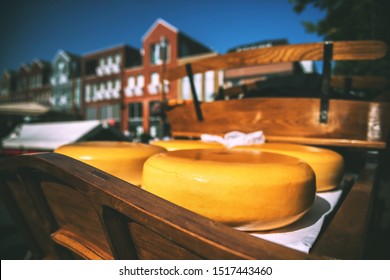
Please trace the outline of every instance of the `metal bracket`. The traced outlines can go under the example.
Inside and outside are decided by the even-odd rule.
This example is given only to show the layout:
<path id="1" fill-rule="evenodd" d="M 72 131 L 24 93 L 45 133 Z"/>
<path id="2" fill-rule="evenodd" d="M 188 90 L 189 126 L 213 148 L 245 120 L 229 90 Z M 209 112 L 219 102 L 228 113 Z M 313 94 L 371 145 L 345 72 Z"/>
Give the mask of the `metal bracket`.
<path id="1" fill-rule="evenodd" d="M 331 42 L 324 42 L 323 60 L 322 79 L 321 93 L 320 108 L 320 123 L 327 123 L 328 121 L 329 99 L 330 92 L 331 86 L 330 88 L 331 70 L 331 63 L 333 55 L 333 43 Z"/>
<path id="2" fill-rule="evenodd" d="M 197 118 L 198 121 L 203 121 L 203 116 L 198 98 L 196 92 L 196 90 L 193 77 L 192 68 L 191 64 L 189 63 L 185 64 L 186 68 L 187 75 L 189 79 L 191 89 L 192 97 L 194 105 Z"/>

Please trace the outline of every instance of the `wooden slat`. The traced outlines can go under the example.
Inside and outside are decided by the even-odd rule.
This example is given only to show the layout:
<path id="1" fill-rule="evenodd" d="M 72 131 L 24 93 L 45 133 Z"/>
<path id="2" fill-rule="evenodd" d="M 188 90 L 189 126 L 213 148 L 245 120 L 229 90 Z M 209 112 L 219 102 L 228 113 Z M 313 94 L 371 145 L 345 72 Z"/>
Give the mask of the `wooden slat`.
<path id="1" fill-rule="evenodd" d="M 287 141 L 312 144 L 312 143 L 325 145 L 376 148 L 384 148 L 390 127 L 390 103 L 385 103 L 339 100 L 330 100 L 329 107 L 329 121 L 325 124 L 318 123 L 318 118 L 320 102 L 315 98 L 247 98 L 249 99 L 216 101 L 201 104 L 204 117 L 204 121 L 197 121 L 190 103 L 166 112 L 171 124 L 172 132 L 175 137 L 198 137 L 202 134 L 210 134 L 223 135 L 228 132 L 236 130 L 246 133 L 260 130 L 264 132 L 266 139 Z"/>
<path id="2" fill-rule="evenodd" d="M 262 48 L 226 54 L 208 58 L 191 63 L 192 67 L 193 73 L 205 72 L 210 70 L 214 70 L 248 66 L 262 64 L 267 64 L 285 62 L 292 62 L 306 60 L 318 61 L 323 59 L 323 47 L 324 43 L 311 43 L 307 44 L 285 45 L 266 48 Z M 333 43 L 333 60 L 370 60 L 382 58 L 385 54 L 387 49 L 387 45 L 380 41 L 342 41 Z M 172 68 L 167 70 L 166 77 L 169 80 L 175 80 L 187 75 L 185 65 Z"/>
<path id="3" fill-rule="evenodd" d="M 351 79 L 351 89 L 384 89 L 388 86 L 388 82 L 387 81 L 384 77 L 367 76 L 333 76 L 331 79 L 331 87 L 338 88 L 345 88 L 347 79 Z"/>
<path id="4" fill-rule="evenodd" d="M 381 90 L 387 88 L 388 84 L 387 80 L 383 77 L 367 76 L 332 76 L 331 79 L 331 84 L 330 84 L 332 88 L 339 88 L 344 89 L 347 85 L 347 81 L 349 78 L 351 82 L 350 89 L 364 89 Z M 223 92 L 224 96 L 230 99 L 237 98 L 240 94 L 244 94 L 246 90 L 247 91 L 253 90 L 256 91 L 257 89 L 257 83 L 261 83 L 261 81 L 257 81 L 259 82 L 254 82 L 228 88 L 224 89 Z M 318 95 L 320 94 L 318 91 Z"/>
<path id="5" fill-rule="evenodd" d="M 111 260 L 113 259 L 111 255 L 102 250 L 97 246 L 90 242 L 70 232 L 63 230 L 59 230 L 61 231 L 56 232 L 51 235 L 52 239 L 58 244 L 62 246 L 75 253 L 81 257 L 85 259 L 96 260 Z"/>

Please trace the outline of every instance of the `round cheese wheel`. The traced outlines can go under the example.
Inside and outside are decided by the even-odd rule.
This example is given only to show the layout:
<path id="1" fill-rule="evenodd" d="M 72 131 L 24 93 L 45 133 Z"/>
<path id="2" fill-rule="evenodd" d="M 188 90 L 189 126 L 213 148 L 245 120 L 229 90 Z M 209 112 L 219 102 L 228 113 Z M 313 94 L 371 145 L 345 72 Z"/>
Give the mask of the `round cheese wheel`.
<path id="1" fill-rule="evenodd" d="M 143 165 L 147 158 L 157 153 L 165 152 L 165 148 L 139 143 L 108 141 L 91 141 L 89 142 L 81 142 L 65 145 L 58 148 L 54 151 L 57 153 L 63 154 L 93 166 L 135 185 L 140 187 L 142 180 L 142 173 Z"/>
<path id="2" fill-rule="evenodd" d="M 183 207 L 214 220 L 248 231 L 265 230 L 282 227 L 299 219 L 312 205 L 316 193 L 314 172 L 308 164 L 296 158 L 273 153 L 254 151 L 239 151 L 223 149 L 195 149 L 191 150 L 180 150 L 157 154 L 151 157 L 145 162 L 142 187 L 146 190 Z"/>
<path id="3" fill-rule="evenodd" d="M 257 150 L 267 152 L 272 152 L 286 155 L 296 157 L 305 161 L 313 168 L 316 176 L 316 186 L 318 192 L 327 191 L 334 189 L 339 185 L 342 176 L 344 165 L 343 157 L 336 152 L 328 149 L 295 144 L 279 143 L 265 143 L 265 144 L 245 146 L 233 147 L 237 150 Z"/>
<path id="4" fill-rule="evenodd" d="M 206 142 L 199 140 L 158 140 L 151 142 L 151 144 L 165 148 L 168 151 L 180 150 L 191 149 L 207 149 L 222 148 L 226 148 L 223 144 L 215 142 Z"/>

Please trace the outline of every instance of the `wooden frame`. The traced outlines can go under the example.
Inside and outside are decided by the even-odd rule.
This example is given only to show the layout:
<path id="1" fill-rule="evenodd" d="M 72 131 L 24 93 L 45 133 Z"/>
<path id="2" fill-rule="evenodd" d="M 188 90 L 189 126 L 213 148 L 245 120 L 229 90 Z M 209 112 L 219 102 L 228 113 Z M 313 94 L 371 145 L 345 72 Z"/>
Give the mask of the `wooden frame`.
<path id="1" fill-rule="evenodd" d="M 252 236 L 198 215 L 171 203 L 102 171 L 62 155 L 53 153 L 45 153 L 19 156 L 3 161 L 0 165 L 1 183 L 0 187 L 1 197 L 20 227 L 29 244 L 35 258 L 74 259 L 207 259 L 324 259 L 335 258 L 358 259 L 363 257 L 370 206 L 373 190 L 372 180 L 375 169 L 367 166 L 358 180 L 346 194 L 344 201 L 330 222 L 326 224 L 323 231 L 310 254 L 303 253 Z M 355 209 L 355 205 L 360 205 L 359 209 Z"/>

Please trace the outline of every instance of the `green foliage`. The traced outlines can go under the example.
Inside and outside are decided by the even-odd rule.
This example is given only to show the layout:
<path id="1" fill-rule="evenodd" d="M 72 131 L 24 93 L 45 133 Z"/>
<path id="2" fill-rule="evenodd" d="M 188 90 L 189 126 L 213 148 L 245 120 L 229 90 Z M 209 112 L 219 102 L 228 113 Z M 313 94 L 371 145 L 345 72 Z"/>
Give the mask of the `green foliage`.
<path id="1" fill-rule="evenodd" d="M 297 13 L 303 12 L 308 5 L 312 6 L 326 12 L 326 16 L 317 22 L 302 22 L 306 32 L 315 33 L 327 40 L 333 41 L 358 40 L 380 40 L 386 43 L 390 47 L 390 0 L 289 0 L 289 3 L 293 5 L 293 10 Z M 334 74 L 353 75 L 378 75 L 390 77 L 390 54 L 380 61 L 356 62 L 337 62 L 334 69 Z"/>

